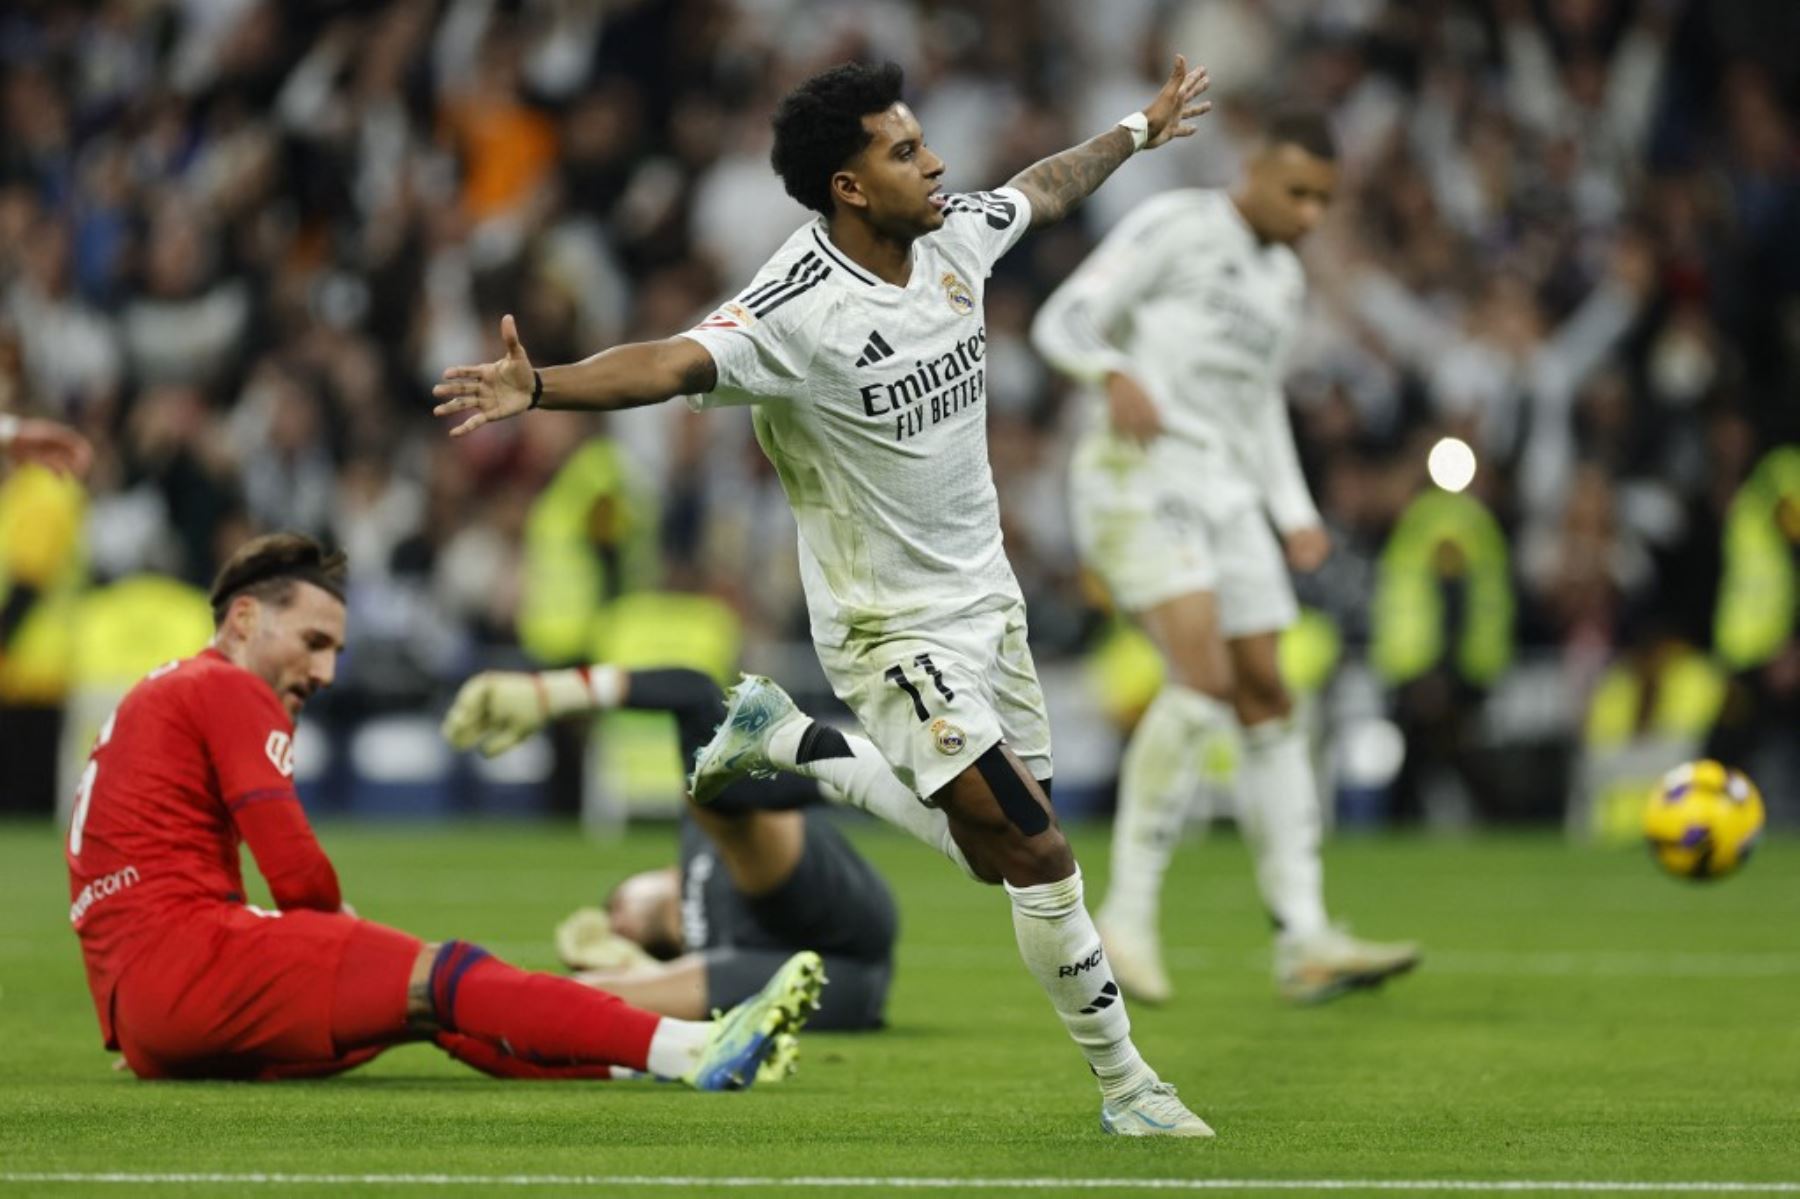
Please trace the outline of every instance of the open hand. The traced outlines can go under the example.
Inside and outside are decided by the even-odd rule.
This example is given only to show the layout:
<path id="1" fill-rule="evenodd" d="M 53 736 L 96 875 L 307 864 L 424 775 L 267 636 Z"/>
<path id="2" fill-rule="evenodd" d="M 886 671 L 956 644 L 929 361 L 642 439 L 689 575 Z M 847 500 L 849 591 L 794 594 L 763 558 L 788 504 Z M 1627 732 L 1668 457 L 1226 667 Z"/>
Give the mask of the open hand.
<path id="1" fill-rule="evenodd" d="M 501 336 L 506 351 L 503 358 L 487 364 L 449 367 L 432 393 L 440 402 L 433 410 L 435 416 L 450 416 L 474 409 L 474 414 L 451 430 L 451 437 L 461 437 L 487 424 L 517 415 L 530 409 L 535 381 L 533 369 L 517 334 L 513 317 L 508 313 L 501 320 Z"/>
<path id="2" fill-rule="evenodd" d="M 1186 120 L 1204 115 L 1212 106 L 1210 101 L 1193 103 L 1194 99 L 1208 87 L 1209 80 L 1206 67 L 1198 66 L 1189 71 L 1184 55 L 1177 55 L 1169 78 L 1159 93 L 1143 111 L 1148 123 L 1148 138 L 1144 149 L 1154 149 L 1174 138 L 1191 136 L 1197 129 Z"/>

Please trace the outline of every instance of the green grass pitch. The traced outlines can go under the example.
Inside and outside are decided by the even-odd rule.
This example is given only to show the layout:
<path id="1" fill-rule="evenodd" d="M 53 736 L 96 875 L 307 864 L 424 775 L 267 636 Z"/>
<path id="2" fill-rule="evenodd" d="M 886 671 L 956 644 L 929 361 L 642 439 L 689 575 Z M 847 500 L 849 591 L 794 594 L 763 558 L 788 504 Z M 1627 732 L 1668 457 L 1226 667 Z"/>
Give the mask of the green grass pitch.
<path id="1" fill-rule="evenodd" d="M 904 922 L 889 1030 L 872 1036 L 807 1036 L 797 1078 L 743 1095 L 696 1095 L 664 1084 L 524 1084 L 489 1081 L 421 1046 L 407 1046 L 340 1080 L 275 1085 L 143 1084 L 107 1068 L 67 922 L 67 891 L 57 835 L 46 826 L 0 826 L 0 1194 L 621 1194 L 902 1194 L 879 1179 L 1038 1180 L 1035 1189 L 985 1189 L 982 1194 L 1058 1193 L 1077 1179 L 1715 1181 L 1766 1183 L 1800 1180 L 1800 893 L 1793 840 L 1774 839 L 1740 877 L 1700 887 L 1661 877 L 1640 852 L 1572 849 L 1549 837 L 1339 840 L 1327 854 L 1331 906 L 1368 936 L 1417 936 L 1428 948 L 1425 967 L 1383 991 L 1304 1011 L 1277 1002 L 1266 971 L 1267 936 L 1242 848 L 1229 834 L 1185 846 L 1173 870 L 1166 924 L 1179 996 L 1167 1009 L 1134 1011 L 1135 1035 L 1149 1059 L 1220 1132 L 1216 1142 L 1120 1142 L 1100 1134 L 1096 1088 L 1015 953 L 1005 896 L 971 884 L 922 847 L 869 825 L 853 833 L 895 884 Z M 370 828 L 326 825 L 321 837 L 360 913 L 431 938 L 472 938 L 524 966 L 551 967 L 550 927 L 619 873 L 672 859 L 672 830 L 647 826 L 617 844 L 592 844 L 565 828 Z M 1105 881 L 1105 831 L 1074 830 L 1093 899 Z M 243 1180 L 144 1183 L 136 1175 L 303 1174 L 270 1186 Z M 764 1179 L 755 1188 L 615 1182 L 637 1177 Z M 351 1175 L 473 1176 L 488 1181 L 387 1183 Z M 795 1177 L 843 1180 L 800 1189 Z M 1079 1193 L 1129 1193 L 1114 1183 Z"/>

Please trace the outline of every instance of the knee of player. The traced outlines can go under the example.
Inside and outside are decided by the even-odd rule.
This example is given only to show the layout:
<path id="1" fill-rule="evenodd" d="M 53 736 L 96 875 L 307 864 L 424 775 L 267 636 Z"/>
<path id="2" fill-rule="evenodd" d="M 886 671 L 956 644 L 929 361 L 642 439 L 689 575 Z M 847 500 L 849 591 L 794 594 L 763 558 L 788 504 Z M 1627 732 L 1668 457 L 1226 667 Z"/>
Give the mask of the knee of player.
<path id="1" fill-rule="evenodd" d="M 1075 864 L 1073 852 L 1059 827 L 1053 826 L 1044 833 L 1026 840 L 1018 856 L 1021 860 L 1027 885 L 1061 880 L 1074 872 Z M 1009 878 L 1016 885 L 1020 885 L 1021 879 Z"/>
<path id="2" fill-rule="evenodd" d="M 1246 674 L 1239 679 L 1233 698 L 1233 704 L 1241 724 L 1247 727 L 1272 720 L 1285 719 L 1291 714 L 1294 706 L 1292 696 L 1277 673 L 1272 673 L 1264 679 Z"/>
<path id="3" fill-rule="evenodd" d="M 434 1027 L 452 1031 L 456 1030 L 455 1001 L 458 983 L 469 970 L 492 955 L 480 946 L 458 940 L 449 940 L 428 945 L 423 948 L 415 966 L 408 994 L 408 1018 L 413 1022 L 426 1021 Z"/>
<path id="4" fill-rule="evenodd" d="M 1002 866 L 989 855 L 978 851 L 972 855 L 963 849 L 959 861 L 970 878 L 985 885 L 996 886 L 1005 881 Z"/>
<path id="5" fill-rule="evenodd" d="M 1206 695 L 1222 703 L 1231 703 L 1238 688 L 1238 681 L 1228 660 L 1221 655 L 1202 653 L 1197 651 L 1189 654 L 1179 654 L 1169 664 L 1169 675 L 1172 680 L 1190 689 Z"/>

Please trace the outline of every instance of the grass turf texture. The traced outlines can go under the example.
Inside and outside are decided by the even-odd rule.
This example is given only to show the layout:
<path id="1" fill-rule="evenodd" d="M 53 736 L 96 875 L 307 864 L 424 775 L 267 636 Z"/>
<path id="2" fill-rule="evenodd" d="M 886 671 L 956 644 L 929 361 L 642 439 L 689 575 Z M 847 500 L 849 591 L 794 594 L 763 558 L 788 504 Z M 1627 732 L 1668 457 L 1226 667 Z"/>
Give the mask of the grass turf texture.
<path id="1" fill-rule="evenodd" d="M 1428 947 L 1425 967 L 1383 991 L 1304 1011 L 1277 1002 L 1266 969 L 1267 934 L 1242 848 L 1229 834 L 1185 846 L 1172 871 L 1166 922 L 1179 998 L 1169 1008 L 1134 1010 L 1135 1034 L 1147 1057 L 1220 1132 L 1217 1142 L 1124 1142 L 1100 1134 L 1096 1088 L 1016 954 L 1004 894 L 969 884 L 922 846 L 861 823 L 852 834 L 895 884 L 904 922 L 888 1032 L 859 1036 L 807 1035 L 797 1078 L 744 1095 L 698 1095 L 660 1083 L 531 1084 L 490 1081 L 421 1046 L 406 1046 L 337 1081 L 273 1084 L 143 1084 L 109 1070 L 80 971 L 57 835 L 46 826 L 0 825 L 0 1174 L 43 1171 L 1125 1178 L 1800 1180 L 1800 900 L 1791 841 L 1775 840 L 1741 876 L 1703 887 L 1662 878 L 1640 852 L 1572 849 L 1551 838 L 1345 840 L 1330 847 L 1327 868 L 1331 905 L 1370 936 L 1417 936 Z M 324 827 L 322 837 L 359 912 L 430 938 L 463 936 L 525 966 L 552 967 L 549 929 L 570 908 L 596 899 L 605 880 L 673 857 L 670 829 L 640 828 L 619 844 L 585 844 L 572 829 Z M 0 1182 L 3 1194 L 241 1194 L 233 1185 L 109 1185 Z M 1104 883 L 1105 831 L 1074 830 L 1093 901 Z M 359 1188 L 282 1184 L 255 1193 L 343 1195 Z M 608 1194 L 673 1194 L 639 1186 Z"/>

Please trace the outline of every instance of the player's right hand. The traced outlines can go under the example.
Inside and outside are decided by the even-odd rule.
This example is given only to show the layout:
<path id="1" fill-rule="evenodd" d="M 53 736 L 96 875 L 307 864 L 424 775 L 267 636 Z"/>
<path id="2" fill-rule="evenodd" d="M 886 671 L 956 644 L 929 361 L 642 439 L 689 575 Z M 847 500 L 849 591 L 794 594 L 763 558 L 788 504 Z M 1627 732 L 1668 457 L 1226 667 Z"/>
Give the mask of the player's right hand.
<path id="1" fill-rule="evenodd" d="M 1322 526 L 1306 526 L 1289 531 L 1284 536 L 1284 552 L 1290 566 L 1297 571 L 1307 573 L 1317 570 L 1324 564 L 1331 551 L 1330 536 Z"/>
<path id="2" fill-rule="evenodd" d="M 513 317 L 508 313 L 501 320 L 501 336 L 506 351 L 503 358 L 487 364 L 449 367 L 432 393 L 441 402 L 433 410 L 435 416 L 450 416 L 473 409 L 474 414 L 451 430 L 452 437 L 464 436 L 489 423 L 518 415 L 530 409 L 535 383 L 534 371 L 518 336 Z"/>
<path id="3" fill-rule="evenodd" d="M 1134 378 L 1121 372 L 1114 372 L 1108 376 L 1106 383 L 1110 423 L 1115 435 L 1140 446 L 1147 446 L 1163 432 L 1163 425 L 1155 402 Z"/>
<path id="4" fill-rule="evenodd" d="M 484 672 L 464 682 L 442 723 L 441 733 L 450 744 L 460 750 L 475 748 L 489 758 L 507 751 L 535 733 L 552 719 L 593 710 L 596 705 L 583 673 L 572 668 L 535 673 L 515 672 Z"/>

